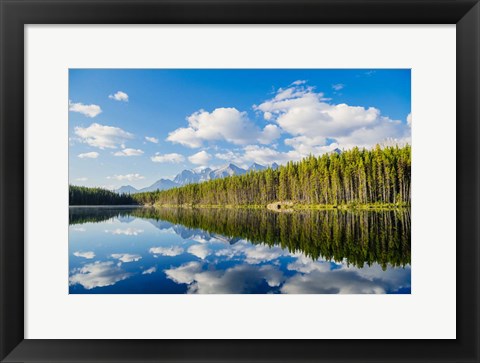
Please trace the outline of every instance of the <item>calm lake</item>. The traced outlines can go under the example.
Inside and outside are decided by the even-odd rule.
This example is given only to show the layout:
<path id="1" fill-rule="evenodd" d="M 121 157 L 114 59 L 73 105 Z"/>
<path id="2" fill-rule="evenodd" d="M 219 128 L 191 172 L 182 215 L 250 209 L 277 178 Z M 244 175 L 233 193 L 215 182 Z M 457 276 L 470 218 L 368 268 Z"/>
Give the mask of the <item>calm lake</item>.
<path id="1" fill-rule="evenodd" d="M 290 213 L 277 213 L 266 210 L 246 209 L 217 209 L 98 207 L 69 207 L 69 290 L 71 294 L 115 294 L 252 293 L 325 294 L 395 293 L 406 294 L 411 293 L 411 237 L 409 209 L 390 211 L 306 211 Z"/>

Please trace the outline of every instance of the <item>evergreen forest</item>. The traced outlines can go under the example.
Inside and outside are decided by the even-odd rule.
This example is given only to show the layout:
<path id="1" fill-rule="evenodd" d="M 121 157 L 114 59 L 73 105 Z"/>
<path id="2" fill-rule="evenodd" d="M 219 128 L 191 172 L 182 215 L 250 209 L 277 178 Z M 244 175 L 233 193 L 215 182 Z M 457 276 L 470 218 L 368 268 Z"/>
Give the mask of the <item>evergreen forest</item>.
<path id="1" fill-rule="evenodd" d="M 141 204 L 160 205 L 198 205 L 260 206 L 279 201 L 291 201 L 305 205 L 391 205 L 410 206 L 411 188 L 411 147 L 407 145 L 403 147 L 377 147 L 371 150 L 355 148 L 339 153 L 329 153 L 317 157 L 311 156 L 297 162 L 291 161 L 276 169 L 269 168 L 265 170 L 192 184 L 167 190 L 135 194 L 131 196 Z"/>
<path id="2" fill-rule="evenodd" d="M 127 205 L 138 204 L 136 200 L 131 195 L 127 194 L 119 194 L 109 190 L 101 188 L 91 188 L 87 187 L 70 185 L 69 188 L 69 205 L 73 206 L 78 205 Z"/>

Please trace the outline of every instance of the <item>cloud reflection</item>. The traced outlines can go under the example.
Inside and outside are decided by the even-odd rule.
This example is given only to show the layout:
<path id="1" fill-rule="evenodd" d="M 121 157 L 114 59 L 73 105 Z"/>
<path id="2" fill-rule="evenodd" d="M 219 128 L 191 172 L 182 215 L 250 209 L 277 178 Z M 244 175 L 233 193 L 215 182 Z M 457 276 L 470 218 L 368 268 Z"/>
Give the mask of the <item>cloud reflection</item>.
<path id="1" fill-rule="evenodd" d="M 168 256 L 172 257 L 180 255 L 184 252 L 184 248 L 177 246 L 172 246 L 168 247 L 153 247 L 149 249 L 150 254 L 159 255 Z"/>
<path id="2" fill-rule="evenodd" d="M 245 240 L 239 240 L 236 244 L 226 247 L 215 252 L 215 256 L 231 259 L 235 257 L 249 264 L 259 264 L 276 260 L 283 256 L 289 256 L 290 254 L 287 250 L 280 247 L 274 246 L 271 247 L 264 244 L 253 244 Z"/>
<path id="3" fill-rule="evenodd" d="M 157 269 L 154 265 L 154 267 L 149 268 L 143 271 L 142 273 L 143 275 L 155 273 L 157 270 Z"/>
<path id="4" fill-rule="evenodd" d="M 203 260 L 204 259 L 210 254 L 210 250 L 205 244 L 201 244 L 199 245 L 193 245 L 188 248 L 187 252 Z"/>
<path id="5" fill-rule="evenodd" d="M 312 251 L 301 244 L 297 249 L 295 244 L 277 244 L 276 240 L 261 244 L 262 238 L 254 239 L 257 243 L 250 242 L 248 236 L 226 236 L 203 230 L 151 219 L 135 222 L 136 218 L 130 216 L 114 221 L 113 225 L 107 225 L 110 221 L 104 221 L 105 225 L 98 229 L 101 235 L 104 231 L 114 235 L 130 236 L 132 238 L 103 235 L 106 250 L 101 254 L 107 256 L 107 261 L 91 263 L 97 255 L 87 247 L 73 247 L 70 258 L 77 268 L 71 270 L 70 285 L 80 285 L 87 289 L 109 286 L 134 275 L 130 284 L 122 284 L 106 291 L 127 291 L 144 283 L 147 289 L 160 293 L 172 293 L 182 291 L 188 293 L 209 294 L 272 293 L 297 294 L 361 294 L 408 293 L 411 287 L 410 266 L 394 267 L 388 264 L 389 259 L 370 259 L 370 267 L 362 254 L 347 254 L 342 250 L 338 252 L 319 245 L 324 249 Z M 73 236 L 82 243 L 74 246 L 89 246 L 90 234 L 78 233 Z M 122 252 L 119 242 L 132 242 Z M 160 234 L 152 226 L 177 236 Z M 179 284 L 178 289 L 171 289 L 172 282 Z M 354 261 L 349 264 L 346 257 L 351 255 Z M 312 260 L 312 256 L 331 256 Z M 168 257 L 155 260 L 159 255 Z M 166 277 L 169 283 L 164 286 Z M 133 263 L 141 260 L 145 263 Z M 126 226 L 124 222 L 133 224 Z"/>
<path id="6" fill-rule="evenodd" d="M 397 291 L 402 288 L 410 288 L 410 267 L 400 268 L 394 268 L 390 267 L 384 272 L 380 265 L 376 264 L 362 268 L 352 267 L 348 267 L 346 264 L 338 265 L 323 261 L 308 261 L 308 258 L 300 256 L 295 262 L 289 264 L 287 268 L 299 272 L 287 279 L 281 289 L 281 293 L 298 294 L 380 294 Z"/>
<path id="7" fill-rule="evenodd" d="M 115 235 L 120 235 L 135 236 L 140 234 L 144 232 L 143 231 L 142 229 L 130 228 L 122 229 L 118 228 L 114 230 L 105 230 L 106 233 L 111 233 Z"/>
<path id="8" fill-rule="evenodd" d="M 195 280 L 195 275 L 199 273 L 202 269 L 202 264 L 198 262 L 194 261 L 182 265 L 176 268 L 172 268 L 164 271 L 167 277 L 177 283 L 182 284 L 190 284 Z"/>
<path id="9" fill-rule="evenodd" d="M 93 259 L 95 257 L 95 253 L 92 251 L 87 251 L 83 252 L 81 251 L 77 251 L 73 253 L 74 256 L 83 258 L 88 259 Z"/>
<path id="10" fill-rule="evenodd" d="M 396 291 L 402 288 L 410 288 L 410 268 L 389 268 L 384 272 L 380 265 L 366 266 L 362 269 L 357 268 L 326 261 L 313 261 L 307 257 L 300 255 L 291 263 L 287 265 L 287 270 L 297 272 L 291 276 L 285 276 L 280 267 L 276 264 L 263 265 L 246 263 L 236 265 L 224 270 L 215 270 L 210 265 L 207 270 L 204 263 L 197 261 L 189 262 L 177 267 L 173 267 L 164 271 L 168 278 L 179 284 L 188 284 L 187 293 L 214 294 L 221 294 L 253 292 L 260 287 L 264 284 L 268 284 L 267 290 L 288 294 L 383 294 Z"/>
<path id="11" fill-rule="evenodd" d="M 74 270 L 69 279 L 69 284 L 72 285 L 79 284 L 88 290 L 98 287 L 110 286 L 122 280 L 124 280 L 131 276 L 131 274 L 114 265 L 113 261 L 101 262 L 98 261 Z"/>
<path id="12" fill-rule="evenodd" d="M 177 283 L 189 284 L 188 293 L 211 294 L 225 294 L 250 292 L 265 283 L 270 287 L 278 287 L 284 279 L 283 274 L 277 267 L 268 265 L 261 266 L 245 265 L 238 265 L 224 270 L 203 270 L 201 262 L 189 262 L 178 267 L 165 270 L 166 276 Z"/>
<path id="13" fill-rule="evenodd" d="M 112 254 L 111 257 L 125 263 L 134 262 L 139 261 L 143 257 L 137 254 L 119 253 L 121 254 Z"/>

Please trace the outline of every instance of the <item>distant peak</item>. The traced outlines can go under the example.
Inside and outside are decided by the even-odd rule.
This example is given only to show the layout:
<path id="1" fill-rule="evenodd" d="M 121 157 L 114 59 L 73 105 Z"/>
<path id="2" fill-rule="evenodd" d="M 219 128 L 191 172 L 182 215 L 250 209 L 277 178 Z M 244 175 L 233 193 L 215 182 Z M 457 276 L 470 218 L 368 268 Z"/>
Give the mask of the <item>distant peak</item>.
<path id="1" fill-rule="evenodd" d="M 265 166 L 260 164 L 256 162 L 254 162 L 248 169 L 248 170 L 255 171 L 260 171 L 266 169 L 266 167 Z"/>
<path id="2" fill-rule="evenodd" d="M 193 171 L 197 173 L 207 172 L 213 170 L 209 167 L 201 166 L 200 167 L 194 168 Z"/>
<path id="3" fill-rule="evenodd" d="M 232 163 L 229 163 L 218 169 L 217 170 L 233 169 L 239 169 L 239 167 Z"/>

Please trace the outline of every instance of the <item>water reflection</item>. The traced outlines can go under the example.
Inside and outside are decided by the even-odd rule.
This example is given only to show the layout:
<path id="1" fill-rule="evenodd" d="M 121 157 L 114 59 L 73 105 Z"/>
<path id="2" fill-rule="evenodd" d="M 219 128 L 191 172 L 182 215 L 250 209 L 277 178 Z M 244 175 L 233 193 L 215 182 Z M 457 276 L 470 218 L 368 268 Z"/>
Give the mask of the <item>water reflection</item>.
<path id="1" fill-rule="evenodd" d="M 333 293 L 410 293 L 410 210 L 384 211 L 310 211 L 291 213 L 276 213 L 264 210 L 229 209 L 137 208 L 120 209 L 114 208 L 70 208 L 70 293 Z"/>
<path id="2" fill-rule="evenodd" d="M 114 265 L 114 262 L 110 261 L 104 262 L 97 261 L 94 263 L 87 264 L 80 268 L 73 269 L 70 278 L 69 277 L 70 284 L 79 284 L 88 290 L 98 287 L 103 287 L 113 285 L 117 282 L 128 278 L 131 274 L 124 271 L 118 266 Z"/>

